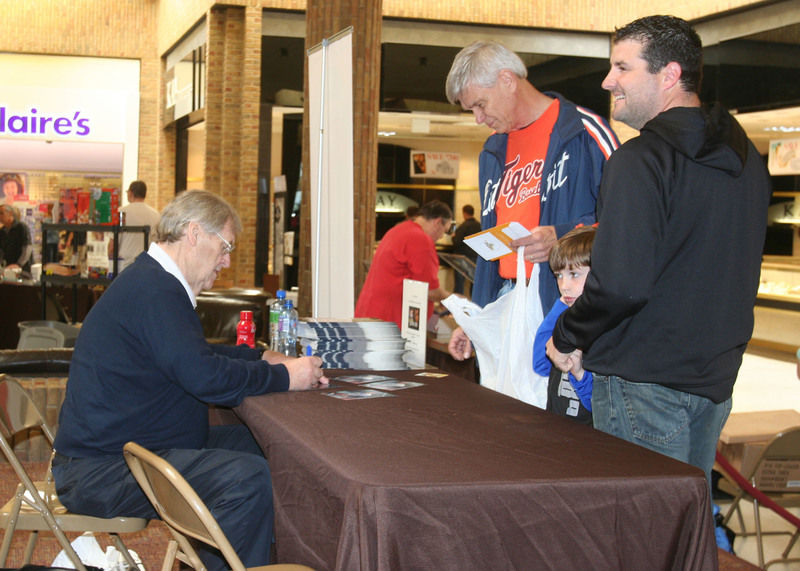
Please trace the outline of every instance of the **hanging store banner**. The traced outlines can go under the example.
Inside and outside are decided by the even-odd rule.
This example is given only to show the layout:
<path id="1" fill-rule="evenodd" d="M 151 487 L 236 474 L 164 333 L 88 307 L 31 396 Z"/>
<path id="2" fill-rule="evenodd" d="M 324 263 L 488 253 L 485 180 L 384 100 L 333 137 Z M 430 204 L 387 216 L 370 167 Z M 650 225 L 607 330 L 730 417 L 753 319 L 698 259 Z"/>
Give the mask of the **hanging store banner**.
<path id="1" fill-rule="evenodd" d="M 412 150 L 410 154 L 410 172 L 412 178 L 456 179 L 458 176 L 460 156 L 459 153 Z"/>
<path id="2" fill-rule="evenodd" d="M 800 139 L 782 139 L 770 141 L 768 160 L 768 168 L 771 175 L 791 175 L 800 174 Z"/>

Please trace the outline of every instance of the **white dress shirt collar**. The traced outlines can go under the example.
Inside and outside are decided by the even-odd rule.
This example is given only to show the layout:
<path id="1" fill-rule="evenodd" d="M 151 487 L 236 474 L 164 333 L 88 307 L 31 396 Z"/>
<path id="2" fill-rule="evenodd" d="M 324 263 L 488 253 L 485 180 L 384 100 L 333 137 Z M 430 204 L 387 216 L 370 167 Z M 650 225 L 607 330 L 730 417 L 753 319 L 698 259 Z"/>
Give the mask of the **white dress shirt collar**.
<path id="1" fill-rule="evenodd" d="M 176 277 L 184 287 L 194 308 L 196 308 L 197 304 L 196 297 L 190 286 L 177 265 L 171 257 L 155 242 L 150 244 L 147 254 L 153 258 L 162 266 L 164 270 Z"/>

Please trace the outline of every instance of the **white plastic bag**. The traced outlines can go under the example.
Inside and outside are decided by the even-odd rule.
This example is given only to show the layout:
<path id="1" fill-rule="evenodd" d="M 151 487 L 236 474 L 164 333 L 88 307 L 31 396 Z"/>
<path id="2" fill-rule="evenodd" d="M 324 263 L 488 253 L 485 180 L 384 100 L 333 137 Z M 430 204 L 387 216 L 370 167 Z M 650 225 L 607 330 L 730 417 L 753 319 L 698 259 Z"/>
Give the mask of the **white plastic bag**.
<path id="1" fill-rule="evenodd" d="M 463 298 L 452 295 L 442 301 L 472 342 L 477 355 L 482 385 L 517 399 L 541 408 L 546 408 L 548 378 L 534 373 L 532 362 L 532 352 L 534 336 L 543 319 L 543 314 L 538 293 L 539 265 L 535 264 L 529 282 L 526 282 L 523 248 L 517 252 L 517 279 L 514 289 L 483 308 Z"/>
<path id="2" fill-rule="evenodd" d="M 108 546 L 104 553 L 92 532 L 85 532 L 70 543 L 78 556 L 85 565 L 100 568 L 106 571 L 124 571 L 130 568 L 127 562 L 119 551 L 113 546 Z M 63 549 L 53 561 L 52 567 L 58 568 L 75 569 L 74 565 Z M 128 550 L 141 571 L 146 571 L 140 558 L 135 551 Z"/>

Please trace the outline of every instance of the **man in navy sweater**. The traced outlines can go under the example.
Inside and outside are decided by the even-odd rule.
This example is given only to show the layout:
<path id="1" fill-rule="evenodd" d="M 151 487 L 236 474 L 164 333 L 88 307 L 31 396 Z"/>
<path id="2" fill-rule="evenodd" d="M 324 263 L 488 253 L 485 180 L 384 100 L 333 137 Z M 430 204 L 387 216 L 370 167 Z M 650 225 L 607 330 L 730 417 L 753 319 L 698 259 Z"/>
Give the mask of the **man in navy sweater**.
<path id="1" fill-rule="evenodd" d="M 273 531 L 272 485 L 268 464 L 245 425 L 209 426 L 207 404 L 235 407 L 247 396 L 287 390 L 304 390 L 327 385 L 318 356 L 293 359 L 241 345 L 237 347 L 207 344 L 195 307 L 197 293 L 212 286 L 221 269 L 229 266 L 233 244 L 242 227 L 238 215 L 223 198 L 200 190 L 180 193 L 162 212 L 155 243 L 115 280 L 88 314 L 76 343 L 56 440 L 53 472 L 59 497 L 68 510 L 99 517 L 122 516 L 156 518 L 155 512 L 125 464 L 122 450 L 125 443 L 132 440 L 164 457 L 186 478 L 210 509 L 247 568 L 268 564 Z M 226 567 L 218 553 L 207 551 L 201 554 L 210 570 Z"/>

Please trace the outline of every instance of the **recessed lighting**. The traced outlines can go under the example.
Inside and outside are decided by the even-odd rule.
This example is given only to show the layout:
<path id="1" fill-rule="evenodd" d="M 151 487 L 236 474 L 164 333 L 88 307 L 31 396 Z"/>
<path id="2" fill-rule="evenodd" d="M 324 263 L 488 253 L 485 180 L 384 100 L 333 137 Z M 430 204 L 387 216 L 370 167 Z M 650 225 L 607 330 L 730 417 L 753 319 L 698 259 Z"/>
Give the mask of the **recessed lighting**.
<path id="1" fill-rule="evenodd" d="M 388 137 L 397 135 L 395 131 L 379 131 L 378 134 L 378 136 Z"/>
<path id="2" fill-rule="evenodd" d="M 785 133 L 800 132 L 800 127 L 794 126 L 773 126 L 764 128 L 764 131 Z"/>

